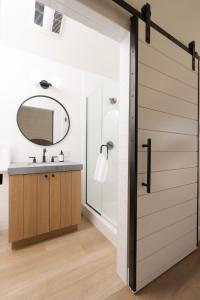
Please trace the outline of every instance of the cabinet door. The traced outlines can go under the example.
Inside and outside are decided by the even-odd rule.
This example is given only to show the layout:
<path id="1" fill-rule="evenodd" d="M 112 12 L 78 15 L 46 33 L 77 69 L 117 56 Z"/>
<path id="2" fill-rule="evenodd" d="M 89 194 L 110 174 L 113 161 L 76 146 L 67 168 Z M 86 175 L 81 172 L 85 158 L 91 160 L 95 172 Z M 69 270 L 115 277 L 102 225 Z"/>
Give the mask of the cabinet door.
<path id="1" fill-rule="evenodd" d="M 52 231 L 60 228 L 61 222 L 61 209 L 60 184 L 60 173 L 52 173 L 54 174 L 50 174 L 50 231 Z"/>
<path id="2" fill-rule="evenodd" d="M 37 233 L 37 175 L 33 174 L 34 175 L 24 175 L 24 238 L 34 237 Z"/>
<path id="3" fill-rule="evenodd" d="M 37 207 L 37 234 L 41 234 L 49 232 L 50 228 L 50 217 L 49 219 L 50 209 L 49 198 L 50 190 L 49 192 L 50 186 L 50 175 L 48 174 L 38 174 L 38 188 Z"/>
<path id="4" fill-rule="evenodd" d="M 72 225 L 75 225 L 80 223 L 81 219 L 81 172 L 79 171 L 73 171 L 72 174 Z"/>
<path id="5" fill-rule="evenodd" d="M 72 195 L 71 186 L 72 182 L 71 175 L 73 173 L 69 172 L 62 172 L 64 173 L 60 173 L 61 187 L 61 228 L 67 227 L 71 225 L 71 199 Z"/>
<path id="6" fill-rule="evenodd" d="M 13 242 L 24 239 L 23 238 L 23 175 L 18 175 L 14 176 L 10 176 L 9 179 L 9 242 Z"/>

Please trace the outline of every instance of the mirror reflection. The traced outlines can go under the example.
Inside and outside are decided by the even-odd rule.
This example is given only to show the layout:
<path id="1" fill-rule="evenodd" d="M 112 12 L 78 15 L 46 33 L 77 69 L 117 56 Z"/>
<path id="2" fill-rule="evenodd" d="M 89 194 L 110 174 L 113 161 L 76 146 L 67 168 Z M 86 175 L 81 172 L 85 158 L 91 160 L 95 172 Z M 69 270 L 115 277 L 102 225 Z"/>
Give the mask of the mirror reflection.
<path id="1" fill-rule="evenodd" d="M 61 103 L 57 100 L 53 98 L 46 96 L 33 96 L 23 102 L 18 111 L 17 116 L 17 120 L 18 126 L 23 135 L 29 140 L 34 143 L 40 145 L 46 146 L 55 144 L 59 142 L 65 138 L 69 131 L 70 127 L 70 121 L 69 116 L 67 111 Z"/>

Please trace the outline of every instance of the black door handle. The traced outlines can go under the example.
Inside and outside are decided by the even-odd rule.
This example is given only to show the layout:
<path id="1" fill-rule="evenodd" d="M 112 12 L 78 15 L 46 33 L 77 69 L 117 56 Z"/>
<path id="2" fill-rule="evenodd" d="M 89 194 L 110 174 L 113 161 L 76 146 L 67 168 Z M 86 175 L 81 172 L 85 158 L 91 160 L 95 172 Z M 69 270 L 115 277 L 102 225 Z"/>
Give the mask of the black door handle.
<path id="1" fill-rule="evenodd" d="M 144 144 L 141 146 L 147 148 L 147 181 L 145 184 L 143 181 L 142 186 L 146 186 L 147 190 L 147 193 L 151 193 L 151 139 L 148 139 L 147 142 L 147 144 Z"/>

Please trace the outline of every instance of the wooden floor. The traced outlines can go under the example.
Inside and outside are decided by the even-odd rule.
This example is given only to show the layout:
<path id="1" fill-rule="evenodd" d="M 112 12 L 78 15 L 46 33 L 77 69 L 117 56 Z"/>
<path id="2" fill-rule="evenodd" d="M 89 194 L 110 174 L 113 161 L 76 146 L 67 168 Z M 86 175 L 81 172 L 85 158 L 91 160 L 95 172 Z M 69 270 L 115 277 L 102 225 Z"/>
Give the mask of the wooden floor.
<path id="1" fill-rule="evenodd" d="M 200 300 L 200 251 L 195 252 L 164 275 L 136 295 L 133 295 L 128 288 L 126 288 L 116 273 L 116 252 L 113 246 L 90 224 L 87 221 L 83 220 L 78 232 L 77 232 L 17 250 L 11 250 L 6 234 L 0 234 L 0 300 L 12 299 L 29 300 L 51 299 L 60 300 L 144 300 Z"/>
<path id="2" fill-rule="evenodd" d="M 127 288 L 123 288 L 119 291 L 113 295 L 107 298 L 106 300 L 200 300 L 200 250 L 198 250 L 179 263 L 163 275 L 149 285 L 141 291 L 135 295 Z"/>

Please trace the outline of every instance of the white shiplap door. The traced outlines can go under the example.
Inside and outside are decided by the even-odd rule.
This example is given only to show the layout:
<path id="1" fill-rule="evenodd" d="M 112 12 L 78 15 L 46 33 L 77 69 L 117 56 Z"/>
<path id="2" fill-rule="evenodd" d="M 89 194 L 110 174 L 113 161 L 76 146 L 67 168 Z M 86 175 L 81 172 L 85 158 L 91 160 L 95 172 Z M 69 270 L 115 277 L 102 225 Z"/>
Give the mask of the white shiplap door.
<path id="1" fill-rule="evenodd" d="M 138 185 L 137 208 L 137 255 L 136 286 L 138 290 L 146 285 L 196 249 L 197 241 L 197 193 L 198 135 L 198 66 L 196 61 L 196 71 L 192 71 L 192 59 L 191 55 L 151 28 L 151 43 L 147 44 L 145 40 L 145 25 L 144 21 L 139 21 L 139 40 L 138 57 L 139 61 L 138 70 Z M 147 180 L 147 149 L 141 146 L 147 143 L 147 139 L 151 139 L 151 193 L 147 193 L 146 187 L 141 184 Z"/>

